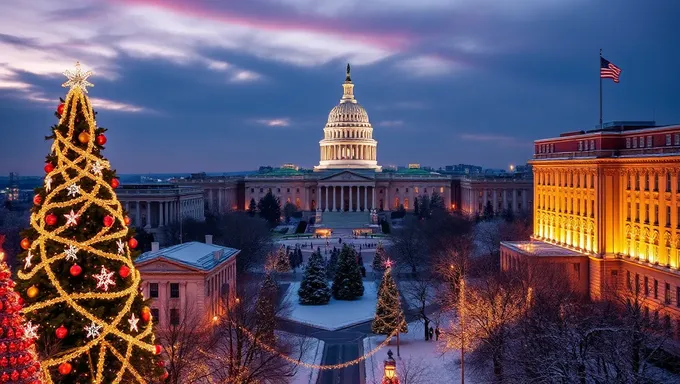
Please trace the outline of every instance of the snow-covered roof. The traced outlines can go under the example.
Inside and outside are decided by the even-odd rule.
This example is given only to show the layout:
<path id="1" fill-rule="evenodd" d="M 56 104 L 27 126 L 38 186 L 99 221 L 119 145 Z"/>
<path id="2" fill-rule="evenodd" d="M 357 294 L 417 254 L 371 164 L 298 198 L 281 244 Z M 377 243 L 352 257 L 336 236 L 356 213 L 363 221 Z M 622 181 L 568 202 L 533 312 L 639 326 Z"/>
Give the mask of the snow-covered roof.
<path id="1" fill-rule="evenodd" d="M 534 240 L 530 241 L 501 242 L 507 247 L 527 255 L 543 257 L 562 257 L 585 256 L 587 255 L 577 250 L 542 241 Z"/>
<path id="2" fill-rule="evenodd" d="M 197 242 L 189 242 L 154 251 L 145 252 L 135 260 L 135 264 L 145 263 L 155 259 L 164 259 L 173 261 L 198 269 L 205 271 L 209 271 L 240 252 L 239 250 L 222 246 Z M 214 256 L 219 254 L 219 258 Z"/>

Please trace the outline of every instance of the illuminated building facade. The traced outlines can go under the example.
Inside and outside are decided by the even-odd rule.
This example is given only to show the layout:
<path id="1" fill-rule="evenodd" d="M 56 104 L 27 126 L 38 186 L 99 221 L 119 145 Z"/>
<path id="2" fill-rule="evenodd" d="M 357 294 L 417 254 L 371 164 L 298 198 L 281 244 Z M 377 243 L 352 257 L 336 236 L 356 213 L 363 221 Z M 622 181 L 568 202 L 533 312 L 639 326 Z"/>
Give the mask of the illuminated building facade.
<path id="1" fill-rule="evenodd" d="M 511 211 L 516 214 L 522 213 L 531 212 L 533 204 L 533 183 L 532 179 L 508 177 L 486 176 L 464 176 L 460 181 L 460 198 L 461 202 L 460 207 L 461 212 L 468 215 L 483 215 L 485 207 L 490 203 L 495 213 L 500 215 L 504 212 Z"/>
<path id="2" fill-rule="evenodd" d="M 553 264 L 562 263 L 577 287 L 595 299 L 599 299 L 612 289 L 622 293 L 631 287 L 634 280 L 644 293 L 647 308 L 665 319 L 664 324 L 675 328 L 676 336 L 680 336 L 680 125 L 656 127 L 653 122 L 613 122 L 595 131 L 565 133 L 559 137 L 535 141 L 535 153 L 532 161 L 534 176 L 534 234 L 531 242 L 504 242 L 501 246 L 501 263 L 504 270 L 518 269 L 523 263 L 549 262 Z"/>

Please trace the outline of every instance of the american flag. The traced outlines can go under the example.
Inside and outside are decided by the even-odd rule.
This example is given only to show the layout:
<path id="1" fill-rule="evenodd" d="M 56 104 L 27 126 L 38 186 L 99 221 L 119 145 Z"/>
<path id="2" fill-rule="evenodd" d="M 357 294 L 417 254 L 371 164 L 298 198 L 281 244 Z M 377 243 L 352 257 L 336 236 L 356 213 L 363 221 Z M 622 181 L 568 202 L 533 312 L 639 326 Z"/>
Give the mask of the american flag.
<path id="1" fill-rule="evenodd" d="M 600 78 L 608 78 L 612 79 L 615 83 L 619 83 L 619 78 L 621 71 L 621 69 L 615 65 L 604 58 L 600 56 Z"/>

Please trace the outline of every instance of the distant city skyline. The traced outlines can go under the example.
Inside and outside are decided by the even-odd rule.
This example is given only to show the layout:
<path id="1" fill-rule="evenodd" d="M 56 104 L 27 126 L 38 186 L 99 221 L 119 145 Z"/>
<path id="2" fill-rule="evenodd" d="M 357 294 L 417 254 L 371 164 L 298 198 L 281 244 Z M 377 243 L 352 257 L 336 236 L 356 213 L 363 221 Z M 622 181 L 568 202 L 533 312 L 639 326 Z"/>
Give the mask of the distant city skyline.
<path id="1" fill-rule="evenodd" d="M 658 124 L 680 123 L 680 78 L 668 75 L 668 68 L 680 62 L 680 38 L 674 30 L 674 15 L 680 13 L 680 3 L 670 0 L 647 3 L 623 0 L 614 7 L 604 3 L 581 0 L 529 0 L 518 3 L 496 0 L 429 0 L 418 2 L 402 0 L 348 1 L 263 0 L 224 2 L 165 0 L 82 0 L 71 2 L 7 0 L 0 19 L 0 166 L 0 174 L 40 175 L 50 143 L 43 140 L 56 120 L 53 113 L 64 94 L 62 71 L 72 68 L 76 60 L 95 72 L 91 94 L 100 125 L 109 129 L 107 148 L 103 153 L 119 173 L 130 174 L 247 171 L 291 162 L 309 169 L 318 163 L 319 145 L 328 113 L 341 97 L 346 62 L 351 62 L 357 100 L 366 108 L 378 142 L 377 157 L 379 165 L 405 165 L 415 163 L 435 167 L 465 163 L 501 170 L 531 159 L 533 139 L 556 136 L 565 131 L 594 129 L 598 122 L 599 51 L 622 70 L 619 83 L 604 81 L 604 120 L 656 120 Z"/>

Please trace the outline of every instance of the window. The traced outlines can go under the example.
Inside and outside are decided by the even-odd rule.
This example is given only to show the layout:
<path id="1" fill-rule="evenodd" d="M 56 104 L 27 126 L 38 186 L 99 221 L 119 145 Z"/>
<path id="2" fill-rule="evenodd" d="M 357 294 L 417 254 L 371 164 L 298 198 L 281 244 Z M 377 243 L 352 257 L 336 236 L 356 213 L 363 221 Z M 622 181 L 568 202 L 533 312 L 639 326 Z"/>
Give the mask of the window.
<path id="1" fill-rule="evenodd" d="M 659 209 L 657 204 L 654 204 L 654 210 L 653 221 L 655 225 L 658 225 L 658 218 L 659 214 L 658 213 L 658 209 Z"/>
<path id="2" fill-rule="evenodd" d="M 296 188 L 296 193 L 299 193 L 300 191 L 300 189 L 298 188 Z"/>
<path id="3" fill-rule="evenodd" d="M 657 299 L 658 299 L 658 280 L 654 279 L 654 298 Z"/>
<path id="4" fill-rule="evenodd" d="M 671 221 L 671 208 L 670 206 L 666 206 L 666 222 L 665 226 L 668 227 L 670 227 Z"/>
<path id="5" fill-rule="evenodd" d="M 440 193 L 444 193 L 444 187 L 440 187 Z"/>
<path id="6" fill-rule="evenodd" d="M 629 201 L 627 204 L 627 220 L 630 220 L 631 216 L 631 204 Z"/>
<path id="7" fill-rule="evenodd" d="M 595 201 L 591 199 L 591 207 L 590 216 L 593 217 L 594 217 L 594 216 Z"/>
<path id="8" fill-rule="evenodd" d="M 424 193 L 427 193 L 427 188 L 424 188 Z"/>
<path id="9" fill-rule="evenodd" d="M 637 148 L 637 138 L 632 138 L 632 147 L 633 149 Z"/>
<path id="10" fill-rule="evenodd" d="M 578 151 L 582 151 L 583 149 L 583 143 L 582 141 L 578 141 Z"/>
<path id="11" fill-rule="evenodd" d="M 279 188 L 277 188 L 277 193 L 280 193 L 281 191 L 281 189 Z"/>
<path id="12" fill-rule="evenodd" d="M 592 140 L 590 142 L 590 148 L 591 150 L 595 150 L 595 142 L 596 141 Z"/>
<path id="13" fill-rule="evenodd" d="M 170 325 L 174 325 L 175 326 L 179 325 L 179 310 L 176 308 L 171 308 L 170 311 Z"/>
<path id="14" fill-rule="evenodd" d="M 630 138 L 626 138 L 626 148 L 629 149 L 631 148 L 631 140 Z"/>
<path id="15" fill-rule="evenodd" d="M 680 145 L 680 133 L 675 133 L 674 136 L 674 145 Z"/>
<path id="16" fill-rule="evenodd" d="M 150 283 L 149 286 L 149 294 L 151 298 L 157 298 L 159 297 L 158 290 L 158 283 Z"/>
<path id="17" fill-rule="evenodd" d="M 630 290 L 632 290 L 632 286 L 631 275 L 630 271 L 627 271 L 627 288 Z"/>
<path id="18" fill-rule="evenodd" d="M 653 189 L 655 192 L 659 190 L 658 189 L 659 179 L 658 174 L 654 174 L 654 189 Z"/>
<path id="19" fill-rule="evenodd" d="M 638 223 L 641 215 L 640 212 L 640 204 L 636 202 L 635 208 L 636 214 L 636 220 Z"/>
<path id="20" fill-rule="evenodd" d="M 639 137 L 639 146 L 640 148 L 644 148 L 644 137 Z"/>
<path id="21" fill-rule="evenodd" d="M 666 192 L 670 192 L 671 190 L 671 174 L 668 172 L 666 175 Z"/>
<path id="22" fill-rule="evenodd" d="M 290 193 L 290 188 L 287 188 L 287 193 Z"/>
<path id="23" fill-rule="evenodd" d="M 179 283 L 170 283 L 170 298 L 179 298 L 180 296 L 180 290 Z"/>
<path id="24" fill-rule="evenodd" d="M 647 223 L 649 222 L 649 205 L 647 202 L 645 205 L 644 218 L 644 222 Z"/>
<path id="25" fill-rule="evenodd" d="M 666 134 L 665 138 L 666 142 L 667 147 L 668 146 L 671 145 L 671 134 Z"/>
<path id="26" fill-rule="evenodd" d="M 647 174 L 645 174 L 644 183 L 645 191 L 648 191 L 649 189 L 649 175 Z"/>
<path id="27" fill-rule="evenodd" d="M 153 319 L 156 324 L 158 324 L 160 323 L 159 310 L 158 308 L 152 308 L 151 310 L 151 314 Z"/>
<path id="28" fill-rule="evenodd" d="M 644 292 L 645 296 L 649 296 L 649 291 L 648 278 L 646 275 L 644 278 Z"/>
<path id="29" fill-rule="evenodd" d="M 254 193 L 254 188 L 251 188 L 251 193 Z"/>
<path id="30" fill-rule="evenodd" d="M 263 188 L 260 188 L 260 193 L 263 193 Z"/>
<path id="31" fill-rule="evenodd" d="M 635 190 L 640 190 L 640 176 L 641 175 L 637 174 L 635 176 Z"/>
<path id="32" fill-rule="evenodd" d="M 677 220 L 678 222 L 677 227 L 680 228 L 680 206 L 678 206 L 677 209 L 676 214 L 679 219 Z"/>
<path id="33" fill-rule="evenodd" d="M 652 147 L 652 136 L 647 136 L 647 147 Z"/>
<path id="34" fill-rule="evenodd" d="M 666 305 L 671 304 L 671 287 L 669 283 L 665 283 L 665 288 L 664 299 Z"/>
<path id="35" fill-rule="evenodd" d="M 631 186 L 631 180 L 632 176 L 628 174 L 628 175 L 624 176 L 626 177 L 627 189 L 628 190 L 630 190 Z"/>
<path id="36" fill-rule="evenodd" d="M 638 294 L 639 292 L 639 274 L 636 273 L 635 278 L 635 294 Z"/>
<path id="37" fill-rule="evenodd" d="M 419 189 L 418 187 L 414 187 L 414 191 L 415 193 L 419 193 Z M 481 191 L 480 193 L 480 198 L 481 196 Z"/>

